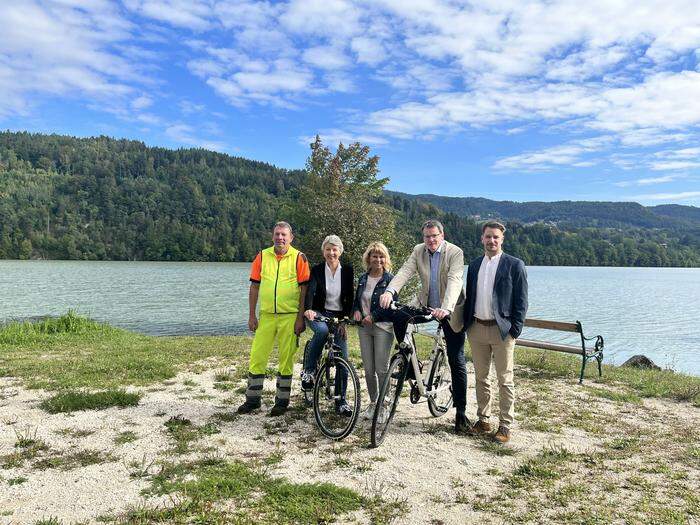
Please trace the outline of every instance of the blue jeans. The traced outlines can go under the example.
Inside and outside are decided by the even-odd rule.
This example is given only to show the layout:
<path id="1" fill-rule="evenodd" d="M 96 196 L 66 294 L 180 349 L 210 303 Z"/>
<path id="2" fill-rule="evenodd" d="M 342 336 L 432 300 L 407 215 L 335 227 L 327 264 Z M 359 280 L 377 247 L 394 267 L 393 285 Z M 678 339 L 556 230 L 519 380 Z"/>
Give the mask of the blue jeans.
<path id="1" fill-rule="evenodd" d="M 314 333 L 310 341 L 309 348 L 303 365 L 304 371 L 309 373 L 314 374 L 323 350 L 324 345 L 329 334 L 328 325 L 324 322 L 315 320 L 311 322 L 307 320 L 307 324 Z M 336 388 L 340 390 L 342 395 L 344 396 L 347 384 L 347 375 L 344 368 L 342 372 L 336 376 Z M 348 360 L 347 338 L 341 338 L 336 335 L 335 342 L 340 347 L 343 357 Z M 327 317 L 337 317 L 339 313 L 325 310 L 317 313 Z"/>

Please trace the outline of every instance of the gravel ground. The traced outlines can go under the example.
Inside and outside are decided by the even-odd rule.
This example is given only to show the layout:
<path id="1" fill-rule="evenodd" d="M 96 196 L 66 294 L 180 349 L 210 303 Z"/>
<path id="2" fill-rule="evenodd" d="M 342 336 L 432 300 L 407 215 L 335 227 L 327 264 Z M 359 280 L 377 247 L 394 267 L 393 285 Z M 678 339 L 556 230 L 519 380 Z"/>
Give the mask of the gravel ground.
<path id="1" fill-rule="evenodd" d="M 564 427 L 561 433 L 538 432 L 515 426 L 511 446 L 515 455 L 497 455 L 485 449 L 480 439 L 452 434 L 454 411 L 438 420 L 431 417 L 425 404 L 414 405 L 402 400 L 390 433 L 380 448 L 369 449 L 369 423 L 361 421 L 352 436 L 337 444 L 324 438 L 316 429 L 311 410 L 275 419 L 268 417 L 266 407 L 254 414 L 216 423 L 222 432 L 201 438 L 188 456 L 175 456 L 163 423 L 176 414 L 202 426 L 218 414 L 231 414 L 243 399 L 243 394 L 214 388 L 214 373 L 234 370 L 218 368 L 199 373 L 186 372 L 155 387 L 135 389 L 145 395 L 137 407 L 49 415 L 37 405 L 51 393 L 24 389 L 14 378 L 0 378 L 0 457 L 17 452 L 16 443 L 20 436 L 44 441 L 52 454 L 63 455 L 90 450 L 99 451 L 107 461 L 69 470 L 33 468 L 30 461 L 21 466 L 0 470 L 0 524 L 26 524 L 53 517 L 64 523 L 94 523 L 102 515 L 116 516 L 135 504 L 167 505 L 169 498 L 145 498 L 140 492 L 150 484 L 137 474 L 153 473 L 159 461 L 214 453 L 232 459 L 243 459 L 282 451 L 284 460 L 274 468 L 274 474 L 296 482 L 328 481 L 367 494 L 381 494 L 384 498 L 411 509 L 396 521 L 400 523 L 499 523 L 499 519 L 473 511 L 469 505 L 459 504 L 459 493 L 496 493 L 499 481 L 493 472 L 509 472 L 526 457 L 534 456 L 544 447 L 558 443 L 575 452 L 599 448 L 602 439 L 593 439 L 581 429 Z M 675 418 L 697 427 L 700 422 L 699 411 L 681 403 L 645 399 L 641 407 L 601 402 L 619 417 L 636 421 L 643 408 L 645 426 L 663 428 L 665 421 Z M 546 379 L 555 397 L 575 399 L 584 395 L 576 384 Z M 115 438 L 124 431 L 134 432 L 136 440 L 116 445 Z M 471 386 L 468 393 L 469 416 L 474 416 L 475 394 Z M 361 511 L 351 517 L 361 523 L 369 520 Z M 265 390 L 272 393 L 274 380 L 266 381 Z M 299 392 L 296 378 L 292 391 Z"/>

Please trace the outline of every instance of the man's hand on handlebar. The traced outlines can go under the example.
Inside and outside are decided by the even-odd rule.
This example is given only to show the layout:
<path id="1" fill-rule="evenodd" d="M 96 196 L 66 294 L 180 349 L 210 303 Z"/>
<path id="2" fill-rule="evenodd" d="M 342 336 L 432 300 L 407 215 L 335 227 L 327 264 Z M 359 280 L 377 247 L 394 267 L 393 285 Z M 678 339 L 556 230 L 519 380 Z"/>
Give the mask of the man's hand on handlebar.
<path id="1" fill-rule="evenodd" d="M 431 312 L 433 316 L 436 320 L 441 321 L 450 315 L 450 312 L 447 310 L 439 308 L 430 308 Z"/>
<path id="2" fill-rule="evenodd" d="M 380 306 L 383 308 L 389 308 L 394 298 L 392 292 L 385 292 L 380 296 L 379 300 Z"/>
<path id="3" fill-rule="evenodd" d="M 304 312 L 304 317 L 310 321 L 316 320 L 315 319 L 317 315 L 315 311 L 310 309 Z"/>

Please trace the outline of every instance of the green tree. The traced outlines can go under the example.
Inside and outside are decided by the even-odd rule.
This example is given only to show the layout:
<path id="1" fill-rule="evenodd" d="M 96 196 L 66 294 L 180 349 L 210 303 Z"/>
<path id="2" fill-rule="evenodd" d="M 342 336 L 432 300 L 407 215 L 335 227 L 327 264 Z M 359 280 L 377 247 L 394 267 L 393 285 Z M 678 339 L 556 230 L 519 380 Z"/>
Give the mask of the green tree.
<path id="1" fill-rule="evenodd" d="M 348 260 L 359 270 L 362 266 L 361 258 L 367 245 L 373 241 L 382 241 L 388 246 L 393 257 L 398 260 L 406 255 L 410 240 L 396 231 L 396 211 L 380 201 L 383 189 L 389 178 L 379 178 L 379 156 L 370 156 L 370 148 L 356 142 L 346 147 L 341 143 L 333 154 L 317 135 L 311 146 L 311 153 L 306 163 L 307 180 L 288 203 L 287 210 L 296 232 L 297 244 L 312 261 L 320 261 L 322 257 L 320 250 L 323 239 L 333 233 L 341 238 L 345 247 L 344 259 Z"/>

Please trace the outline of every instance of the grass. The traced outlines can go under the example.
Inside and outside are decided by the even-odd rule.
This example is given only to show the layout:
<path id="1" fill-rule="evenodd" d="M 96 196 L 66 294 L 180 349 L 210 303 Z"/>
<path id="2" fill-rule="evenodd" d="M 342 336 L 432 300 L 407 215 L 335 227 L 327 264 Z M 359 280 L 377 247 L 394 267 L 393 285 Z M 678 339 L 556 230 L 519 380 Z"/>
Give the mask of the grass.
<path id="1" fill-rule="evenodd" d="M 78 411 L 85 410 L 102 410 L 113 407 L 125 408 L 125 407 L 138 405 L 141 398 L 141 394 L 135 393 L 130 393 L 123 390 L 107 390 L 98 392 L 65 391 L 55 395 L 41 402 L 39 406 L 43 409 L 52 414 Z"/>
<path id="2" fill-rule="evenodd" d="M 160 523 L 246 523 L 250 522 L 291 524 L 308 523 L 325 523 L 337 520 L 339 516 L 359 509 L 364 505 L 370 507 L 378 505 L 375 500 L 371 502 L 352 490 L 325 483 L 293 483 L 283 478 L 274 478 L 265 471 L 240 461 L 228 462 L 219 458 L 206 458 L 195 462 L 164 464 L 159 473 L 151 477 L 151 486 L 146 493 L 157 495 L 173 495 L 175 504 L 166 508 L 156 508 L 142 507 L 134 509 L 116 520 L 120 523 L 137 524 Z M 230 503 L 226 505 L 215 505 L 224 501 Z"/>
<path id="3" fill-rule="evenodd" d="M 193 424 L 190 420 L 179 415 L 176 415 L 167 420 L 164 425 L 169 436 L 174 442 L 173 452 L 180 454 L 184 454 L 192 451 L 191 444 L 205 436 L 221 433 L 219 427 L 215 424 L 211 422 L 201 426 Z"/>
<path id="4" fill-rule="evenodd" d="M 27 387 L 59 390 L 78 389 L 110 389 L 128 385 L 140 386 L 149 385 L 171 379 L 180 371 L 206 358 L 216 358 L 221 364 L 246 361 L 249 351 L 251 338 L 240 336 L 203 337 L 150 337 L 115 328 L 79 316 L 70 311 L 61 317 L 34 322 L 11 323 L 0 328 L 0 376 L 10 376 L 23 378 Z M 587 382 L 629 387 L 630 392 L 640 397 L 657 397 L 690 402 L 700 407 L 700 378 L 669 371 L 657 371 L 604 365 L 603 378 L 597 378 L 596 366 L 587 367 Z M 558 353 L 520 348 L 516 353 L 516 363 L 528 367 L 535 377 L 565 377 L 576 381 L 580 368 L 580 359 Z M 219 389 L 229 389 L 231 384 L 245 377 L 245 367 L 240 367 L 233 371 L 227 370 L 216 373 L 215 379 Z M 352 359 L 359 359 L 359 346 L 356 333 L 349 331 L 349 350 Z M 428 352 L 431 340 L 420 336 L 417 340 L 421 356 Z M 275 370 L 269 369 L 266 374 L 273 378 Z"/>
<path id="5" fill-rule="evenodd" d="M 118 434 L 113 440 L 116 445 L 120 445 L 128 443 L 135 441 L 138 437 L 135 432 L 131 431 L 123 431 Z"/>
<path id="6" fill-rule="evenodd" d="M 608 365 L 603 365 L 603 376 L 598 378 L 596 366 L 587 366 L 585 381 L 601 384 L 627 387 L 633 393 L 642 398 L 665 398 L 677 401 L 686 401 L 700 407 L 700 377 L 692 376 L 667 370 L 654 370 Z M 556 352 L 530 349 L 518 347 L 515 356 L 516 364 L 526 366 L 533 372 L 541 377 L 563 377 L 578 381 L 581 363 L 580 359 Z M 602 396 L 617 401 L 623 399 L 615 399 L 613 394 L 602 394 Z M 635 399 L 629 395 L 626 395 L 628 399 Z"/>
<path id="7" fill-rule="evenodd" d="M 11 323 L 0 328 L 0 376 L 22 377 L 27 388 L 42 388 L 56 390 L 81 389 L 111 389 L 129 385 L 139 386 L 152 384 L 173 378 L 179 371 L 205 358 L 219 358 L 224 363 L 247 358 L 250 341 L 249 337 L 154 337 L 141 335 L 114 328 L 69 313 L 59 318 L 37 322 Z"/>

